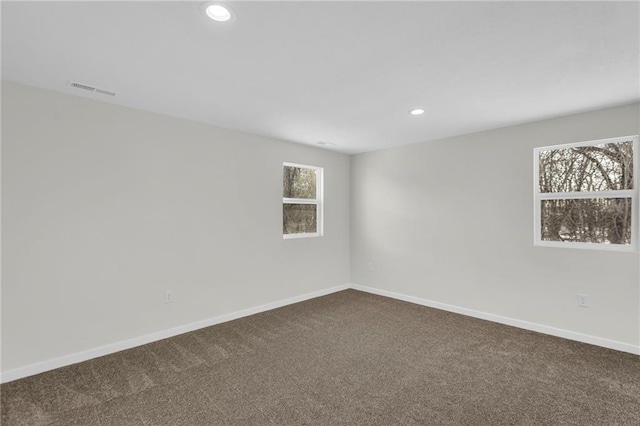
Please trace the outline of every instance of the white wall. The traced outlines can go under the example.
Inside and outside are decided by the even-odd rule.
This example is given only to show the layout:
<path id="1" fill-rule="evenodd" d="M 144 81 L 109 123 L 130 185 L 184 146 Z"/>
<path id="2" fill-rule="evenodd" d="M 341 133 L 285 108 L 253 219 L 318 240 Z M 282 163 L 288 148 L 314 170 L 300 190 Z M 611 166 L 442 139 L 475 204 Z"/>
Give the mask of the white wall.
<path id="1" fill-rule="evenodd" d="M 177 326 L 349 282 L 349 156 L 279 141 L 44 90 L 2 82 L 2 254 L 2 372 Z M 282 163 L 286 161 L 325 167 L 325 236 L 321 238 L 282 240 Z M 175 303 L 165 304 L 163 299 L 166 288 L 174 291 Z"/>
<path id="2" fill-rule="evenodd" d="M 2 372 L 275 301 L 340 285 L 351 281 L 358 284 L 633 345 L 640 345 L 639 254 L 532 247 L 532 147 L 639 133 L 639 104 L 353 156 L 292 144 L 49 91 L 2 82 Z M 283 240 L 281 236 L 281 164 L 286 161 L 325 167 L 325 234 L 324 238 Z M 577 308 L 576 294 L 590 294 L 591 308 Z M 164 290 L 174 290 L 175 303 L 163 303 Z"/>
<path id="3" fill-rule="evenodd" d="M 597 337 L 638 347 L 640 339 L 639 253 L 533 247 L 532 153 L 533 147 L 639 134 L 639 105 L 635 104 L 441 140 L 352 156 L 351 169 L 352 198 L 351 217 L 352 240 L 351 244 L 352 282 L 405 295 Z M 590 294 L 590 308 L 577 307 L 577 293 Z M 366 269 L 369 262 L 374 264 L 373 272 Z"/>

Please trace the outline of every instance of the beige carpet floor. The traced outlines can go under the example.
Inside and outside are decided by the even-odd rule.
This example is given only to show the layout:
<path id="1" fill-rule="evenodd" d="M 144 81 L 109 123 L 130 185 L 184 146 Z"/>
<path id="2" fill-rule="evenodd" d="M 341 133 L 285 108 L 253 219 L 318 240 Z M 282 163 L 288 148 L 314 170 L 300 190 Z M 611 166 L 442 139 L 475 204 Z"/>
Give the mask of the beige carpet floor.
<path id="1" fill-rule="evenodd" d="M 349 290 L 208 328 L 2 385 L 1 392 L 2 425 L 312 425 L 640 425 L 640 357 L 574 342 L 360 292 Z"/>

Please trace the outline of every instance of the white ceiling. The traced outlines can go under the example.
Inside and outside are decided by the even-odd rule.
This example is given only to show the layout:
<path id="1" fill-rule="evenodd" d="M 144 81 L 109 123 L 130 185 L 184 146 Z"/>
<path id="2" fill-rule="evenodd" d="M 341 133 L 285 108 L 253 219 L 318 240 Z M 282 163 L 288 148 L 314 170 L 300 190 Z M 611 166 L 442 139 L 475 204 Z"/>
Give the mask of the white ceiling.
<path id="1" fill-rule="evenodd" d="M 337 144 L 328 148 L 350 154 L 473 132 L 572 113 L 639 101 L 639 3 L 599 2 L 232 2 L 238 18 L 230 24 L 219 24 L 204 17 L 200 2 L 6 2 L 2 2 L 2 78 L 8 80 L 285 140 L 317 146 L 318 140 Z M 118 92 L 114 98 L 65 86 L 71 80 Z M 417 106 L 427 111 L 420 117 L 410 116 L 407 111 Z"/>

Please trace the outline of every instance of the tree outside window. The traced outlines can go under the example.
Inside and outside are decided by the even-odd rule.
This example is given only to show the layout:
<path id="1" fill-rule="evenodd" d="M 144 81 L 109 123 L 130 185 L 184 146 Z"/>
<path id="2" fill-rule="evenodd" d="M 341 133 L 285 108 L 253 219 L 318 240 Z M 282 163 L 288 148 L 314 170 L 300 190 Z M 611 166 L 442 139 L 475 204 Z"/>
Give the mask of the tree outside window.
<path id="1" fill-rule="evenodd" d="M 284 163 L 283 168 L 283 238 L 295 238 L 322 235 L 322 207 L 321 203 L 322 193 L 322 168 L 288 163 Z"/>
<path id="2" fill-rule="evenodd" d="M 635 249 L 637 222 L 637 185 L 635 173 L 638 137 L 624 137 L 551 147 L 535 148 L 534 153 L 536 190 L 535 195 L 535 244 L 543 245 L 589 248 L 607 247 Z"/>

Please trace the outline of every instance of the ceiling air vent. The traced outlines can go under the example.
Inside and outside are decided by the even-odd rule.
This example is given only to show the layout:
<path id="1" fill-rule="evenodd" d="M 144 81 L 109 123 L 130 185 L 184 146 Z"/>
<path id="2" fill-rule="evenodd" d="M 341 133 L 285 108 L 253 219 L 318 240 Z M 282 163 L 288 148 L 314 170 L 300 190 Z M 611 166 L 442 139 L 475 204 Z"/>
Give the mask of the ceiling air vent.
<path id="1" fill-rule="evenodd" d="M 103 89 L 98 88 L 84 84 L 76 82 L 70 82 L 69 85 L 70 87 L 84 90 L 110 96 L 115 96 L 116 94 L 115 92 Z"/>
<path id="2" fill-rule="evenodd" d="M 94 87 L 90 86 L 75 82 L 71 82 L 70 85 L 72 87 L 81 89 L 93 92 L 97 89 Z"/>
<path id="3" fill-rule="evenodd" d="M 95 92 L 98 93 L 110 96 L 115 96 L 116 94 L 115 92 L 102 89 L 95 89 Z"/>

